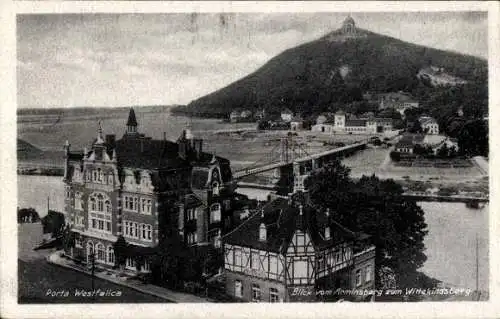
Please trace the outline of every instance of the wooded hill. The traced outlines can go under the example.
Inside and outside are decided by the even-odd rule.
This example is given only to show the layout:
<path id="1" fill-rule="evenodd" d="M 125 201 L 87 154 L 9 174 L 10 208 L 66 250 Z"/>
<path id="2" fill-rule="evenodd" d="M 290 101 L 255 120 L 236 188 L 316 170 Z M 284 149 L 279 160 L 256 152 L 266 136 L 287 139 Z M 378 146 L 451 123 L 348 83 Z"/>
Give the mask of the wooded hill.
<path id="1" fill-rule="evenodd" d="M 357 28 L 358 37 L 344 39 L 339 29 L 319 39 L 287 50 L 273 58 L 253 73 L 215 92 L 193 101 L 188 105 L 175 108 L 176 112 L 186 112 L 196 116 L 224 117 L 234 109 L 242 108 L 253 110 L 264 108 L 269 112 L 278 112 L 286 106 L 295 112 L 306 113 L 314 113 L 327 110 L 334 111 L 349 103 L 362 100 L 362 92 L 371 91 L 378 92 L 405 91 L 424 96 L 427 88 L 435 92 L 430 86 L 417 78 L 418 71 L 431 65 L 445 69 L 446 73 L 468 81 L 469 85 L 479 86 L 484 88 L 480 94 L 487 93 L 487 61 L 479 58 L 417 45 Z M 477 93 L 477 89 L 465 91 L 473 91 Z"/>

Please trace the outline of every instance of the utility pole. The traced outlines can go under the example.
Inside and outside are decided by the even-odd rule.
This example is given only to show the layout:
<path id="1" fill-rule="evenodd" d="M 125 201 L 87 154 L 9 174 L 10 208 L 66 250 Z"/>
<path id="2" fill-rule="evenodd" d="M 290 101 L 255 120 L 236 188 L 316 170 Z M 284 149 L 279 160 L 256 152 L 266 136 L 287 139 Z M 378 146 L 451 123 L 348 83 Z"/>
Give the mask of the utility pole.
<path id="1" fill-rule="evenodd" d="M 90 256 L 91 266 L 91 287 L 92 289 L 93 299 L 95 299 L 95 293 L 94 295 L 95 287 L 94 279 L 95 271 L 95 254 L 93 251 Z"/>
<path id="2" fill-rule="evenodd" d="M 478 237 L 477 231 L 476 233 L 476 285 L 477 297 L 477 301 L 481 300 L 480 299 L 479 282 L 479 268 L 478 270 L 479 262 L 478 254 L 479 250 Z"/>

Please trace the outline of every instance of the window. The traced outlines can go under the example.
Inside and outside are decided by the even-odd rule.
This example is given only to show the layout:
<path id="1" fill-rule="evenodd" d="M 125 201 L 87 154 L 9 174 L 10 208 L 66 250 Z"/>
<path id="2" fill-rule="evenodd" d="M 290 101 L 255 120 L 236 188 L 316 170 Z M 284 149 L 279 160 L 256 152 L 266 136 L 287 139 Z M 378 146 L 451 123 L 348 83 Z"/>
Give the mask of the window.
<path id="1" fill-rule="evenodd" d="M 107 221 L 106 224 L 106 231 L 111 232 L 111 222 Z"/>
<path id="2" fill-rule="evenodd" d="M 77 235 L 75 238 L 75 247 L 78 248 L 82 248 L 83 246 L 83 241 L 81 237 Z"/>
<path id="3" fill-rule="evenodd" d="M 278 290 L 275 288 L 270 288 L 269 290 L 270 302 L 273 303 L 278 302 L 279 300 Z"/>
<path id="4" fill-rule="evenodd" d="M 125 226 L 125 236 L 129 236 L 129 222 L 127 221 L 124 222 Z"/>
<path id="5" fill-rule="evenodd" d="M 242 259 L 242 253 L 240 249 L 236 248 L 234 252 L 234 262 L 235 266 L 242 266 L 241 257 Z"/>
<path id="6" fill-rule="evenodd" d="M 105 203 L 105 212 L 107 213 L 111 213 L 111 204 L 109 200 L 106 200 Z"/>
<path id="7" fill-rule="evenodd" d="M 197 242 L 197 233 L 195 232 L 191 232 L 193 233 L 188 233 L 187 238 L 187 240 L 188 244 L 193 244 Z"/>
<path id="8" fill-rule="evenodd" d="M 235 280 L 235 296 L 241 298 L 243 297 L 243 291 L 242 282 L 239 280 Z"/>
<path id="9" fill-rule="evenodd" d="M 252 251 L 251 254 L 251 268 L 254 269 L 258 270 L 259 268 L 260 261 L 259 259 L 259 255 L 257 251 Z"/>
<path id="10" fill-rule="evenodd" d="M 212 185 L 213 195 L 219 195 L 219 183 L 215 182 Z"/>
<path id="11" fill-rule="evenodd" d="M 107 262 L 110 264 L 114 264 L 115 261 L 114 256 L 114 251 L 112 246 L 108 246 L 107 249 Z"/>
<path id="12" fill-rule="evenodd" d="M 146 199 L 142 199 L 141 204 L 142 204 L 141 208 L 141 212 L 146 212 Z"/>
<path id="13" fill-rule="evenodd" d="M 84 226 L 84 217 L 79 215 L 76 215 L 75 218 L 75 224 L 78 226 Z"/>
<path id="14" fill-rule="evenodd" d="M 259 285 L 255 284 L 252 284 L 252 300 L 253 302 L 257 302 L 261 301 L 261 291 Z"/>
<path id="15" fill-rule="evenodd" d="M 210 210 L 211 222 L 219 222 L 221 219 L 221 208 L 220 204 L 217 203 L 212 205 Z"/>
<path id="16" fill-rule="evenodd" d="M 145 224 L 141 224 L 142 238 L 142 239 L 146 239 L 146 226 Z"/>
<path id="17" fill-rule="evenodd" d="M 133 210 L 135 211 L 139 211 L 139 199 L 138 197 L 134 197 L 134 203 Z"/>
<path id="18" fill-rule="evenodd" d="M 103 173 L 99 167 L 98 172 L 98 181 L 101 182 L 103 181 Z"/>
<path id="19" fill-rule="evenodd" d="M 336 251 L 335 254 L 336 259 L 336 263 L 340 263 L 342 260 L 342 258 L 341 251 Z"/>
<path id="20" fill-rule="evenodd" d="M 147 261 L 142 265 L 141 270 L 144 272 L 149 272 L 150 270 L 150 266 L 148 262 Z"/>
<path id="21" fill-rule="evenodd" d="M 152 210 L 152 202 L 151 200 L 147 200 L 146 207 L 146 212 L 149 214 L 151 214 Z"/>
<path id="22" fill-rule="evenodd" d="M 113 179 L 113 174 L 109 174 L 108 177 L 108 184 L 113 184 L 114 178 Z"/>
<path id="23" fill-rule="evenodd" d="M 372 269 L 371 265 L 368 265 L 365 269 L 365 282 L 370 282 L 372 279 Z"/>
<path id="24" fill-rule="evenodd" d="M 97 197 L 97 202 L 98 206 L 97 204 L 98 211 L 103 212 L 104 210 L 104 204 L 103 197 L 100 193 Z"/>
<path id="25" fill-rule="evenodd" d="M 152 227 L 151 225 L 147 225 L 147 240 L 152 240 Z"/>
<path id="26" fill-rule="evenodd" d="M 355 274 L 356 274 L 355 279 L 356 277 L 356 286 L 360 286 L 362 282 L 361 281 L 361 271 L 362 270 L 358 269 Z"/>
<path id="27" fill-rule="evenodd" d="M 267 233 L 265 224 L 263 223 L 261 223 L 259 231 L 259 240 L 264 241 L 266 241 L 267 237 Z"/>
<path id="28" fill-rule="evenodd" d="M 189 208 L 191 209 L 187 209 L 187 218 L 188 220 L 192 220 L 196 219 L 195 209 L 193 208 Z"/>
<path id="29" fill-rule="evenodd" d="M 97 256 L 96 256 L 98 261 L 106 262 L 106 257 L 105 252 L 104 245 L 101 244 L 97 244 L 96 248 L 97 252 Z"/>
<path id="30" fill-rule="evenodd" d="M 91 211 L 96 211 L 96 202 L 95 198 L 91 197 L 90 200 L 90 205 Z"/>
<path id="31" fill-rule="evenodd" d="M 135 261 L 131 258 L 127 258 L 126 261 L 126 268 L 130 269 L 135 270 Z"/>
<path id="32" fill-rule="evenodd" d="M 270 255 L 269 260 L 269 272 L 273 274 L 278 274 L 277 268 L 278 263 L 277 258 L 275 255 Z"/>
<path id="33" fill-rule="evenodd" d="M 77 209 L 83 209 L 83 207 L 82 196 L 80 192 L 76 192 L 75 195 L 75 201 L 74 208 Z"/>
<path id="34" fill-rule="evenodd" d="M 318 269 L 319 271 L 324 270 L 325 266 L 325 258 L 324 260 L 323 256 L 318 256 L 317 263 L 318 261 Z"/>
<path id="35" fill-rule="evenodd" d="M 127 196 L 125 196 L 125 209 L 130 210 L 134 210 L 133 203 L 133 197 Z"/>
<path id="36" fill-rule="evenodd" d="M 139 238 L 139 227 L 138 223 L 134 223 L 134 237 Z"/>

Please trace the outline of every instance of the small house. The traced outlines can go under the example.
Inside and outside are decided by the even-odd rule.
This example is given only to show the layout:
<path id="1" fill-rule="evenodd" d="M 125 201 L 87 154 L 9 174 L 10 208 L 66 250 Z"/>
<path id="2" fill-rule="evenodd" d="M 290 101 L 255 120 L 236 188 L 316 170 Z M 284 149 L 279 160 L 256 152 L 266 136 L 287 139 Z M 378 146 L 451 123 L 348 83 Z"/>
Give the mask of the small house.
<path id="1" fill-rule="evenodd" d="M 288 123 L 291 122 L 291 121 L 293 117 L 293 112 L 289 109 L 287 108 L 281 111 L 281 118 L 283 121 Z"/>

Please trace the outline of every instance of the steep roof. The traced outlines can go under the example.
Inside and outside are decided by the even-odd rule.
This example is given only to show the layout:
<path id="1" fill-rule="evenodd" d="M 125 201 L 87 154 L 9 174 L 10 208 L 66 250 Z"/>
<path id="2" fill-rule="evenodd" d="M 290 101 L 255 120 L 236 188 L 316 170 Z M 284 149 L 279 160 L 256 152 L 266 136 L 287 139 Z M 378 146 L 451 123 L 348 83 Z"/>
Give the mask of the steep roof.
<path id="1" fill-rule="evenodd" d="M 303 205 L 302 210 L 302 216 L 300 213 L 301 208 L 296 204 L 289 203 L 288 198 L 278 198 L 270 202 L 263 207 L 254 211 L 248 219 L 233 231 L 226 235 L 224 239 L 226 243 L 246 247 L 262 250 L 280 253 L 285 252 L 294 233 L 299 229 L 308 233 L 316 249 L 320 250 L 329 247 L 348 241 L 353 241 L 359 238 L 360 234 L 356 234 L 334 221 L 331 216 L 326 216 L 325 212 L 319 212 L 309 205 Z M 266 226 L 267 236 L 265 241 L 259 240 L 259 230 L 262 223 Z M 324 238 L 324 228 L 329 226 L 331 235 L 329 239 Z"/>
<path id="2" fill-rule="evenodd" d="M 137 126 L 138 124 L 136 119 L 135 112 L 133 108 L 130 108 L 128 119 L 126 125 L 129 126 Z"/>
<path id="3" fill-rule="evenodd" d="M 366 125 L 366 120 L 364 119 L 347 119 L 345 125 L 347 127 L 361 127 Z"/>
<path id="4" fill-rule="evenodd" d="M 116 142 L 115 150 L 116 152 L 118 164 L 123 167 L 143 168 L 147 169 L 156 168 L 177 168 L 186 164 L 184 160 L 178 157 L 178 147 L 177 143 L 165 140 L 155 140 L 142 137 L 134 138 L 125 136 Z"/>

